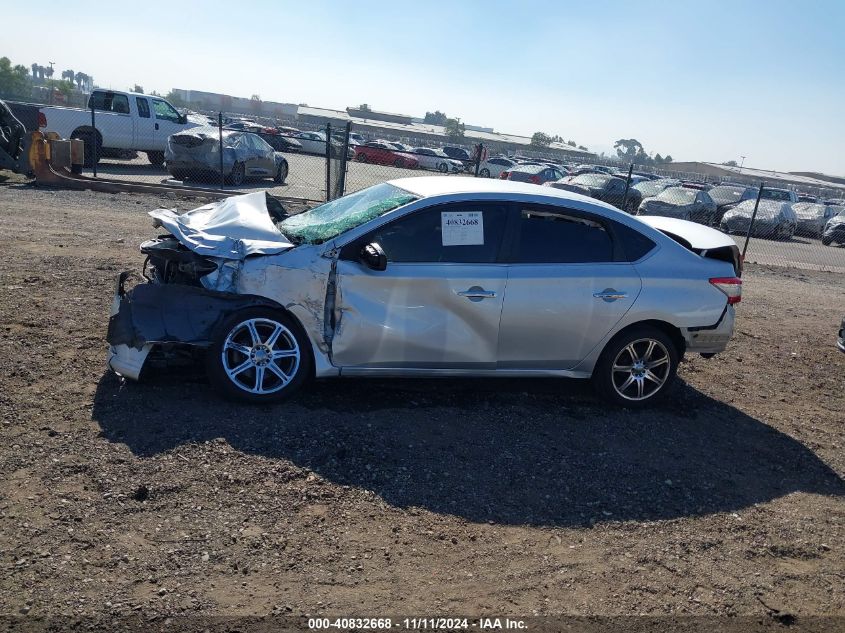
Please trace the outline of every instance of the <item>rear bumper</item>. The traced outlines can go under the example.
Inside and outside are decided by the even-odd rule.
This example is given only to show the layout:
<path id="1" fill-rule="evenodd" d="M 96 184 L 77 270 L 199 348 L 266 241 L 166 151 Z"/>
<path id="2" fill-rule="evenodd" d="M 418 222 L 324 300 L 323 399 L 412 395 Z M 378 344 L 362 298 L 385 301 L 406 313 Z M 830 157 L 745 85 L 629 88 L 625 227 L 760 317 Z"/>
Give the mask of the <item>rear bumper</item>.
<path id="1" fill-rule="evenodd" d="M 723 352 L 733 335 L 735 323 L 735 308 L 731 305 L 727 305 L 718 322 L 712 326 L 692 328 L 680 328 L 686 343 L 686 352 L 712 354 Z"/>

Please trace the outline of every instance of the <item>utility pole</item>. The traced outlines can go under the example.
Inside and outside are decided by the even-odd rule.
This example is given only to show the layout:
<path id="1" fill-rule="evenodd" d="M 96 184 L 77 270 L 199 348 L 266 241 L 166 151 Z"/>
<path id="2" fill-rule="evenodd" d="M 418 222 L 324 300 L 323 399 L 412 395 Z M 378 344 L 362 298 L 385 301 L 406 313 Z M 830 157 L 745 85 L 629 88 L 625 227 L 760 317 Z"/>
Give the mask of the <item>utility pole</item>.
<path id="1" fill-rule="evenodd" d="M 746 158 L 745 156 L 741 156 L 741 162 L 739 168 L 739 173 L 741 174 L 744 163 L 745 158 Z"/>

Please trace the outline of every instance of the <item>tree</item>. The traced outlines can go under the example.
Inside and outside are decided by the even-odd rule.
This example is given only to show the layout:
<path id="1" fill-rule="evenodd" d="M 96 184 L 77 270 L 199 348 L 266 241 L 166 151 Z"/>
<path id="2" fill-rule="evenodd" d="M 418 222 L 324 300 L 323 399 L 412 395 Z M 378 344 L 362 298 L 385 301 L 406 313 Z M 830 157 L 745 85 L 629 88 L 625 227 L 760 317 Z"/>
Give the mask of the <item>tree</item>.
<path id="1" fill-rule="evenodd" d="M 437 125 L 445 126 L 448 119 L 446 114 L 438 110 L 434 112 L 426 112 L 423 122 L 426 124 Z"/>
<path id="2" fill-rule="evenodd" d="M 448 138 L 453 141 L 458 141 L 464 138 L 465 132 L 465 124 L 461 123 L 459 118 L 449 119 L 445 120 L 445 131 Z"/>
<path id="3" fill-rule="evenodd" d="M 672 156 L 667 154 L 664 158 L 664 163 L 672 163 L 673 161 L 673 160 Z"/>
<path id="4" fill-rule="evenodd" d="M 371 112 L 371 108 L 370 107 L 367 103 L 364 103 L 359 105 L 357 109 L 363 112 Z"/>
<path id="5" fill-rule="evenodd" d="M 663 158 L 660 153 L 656 153 L 654 156 L 654 162 L 660 164 L 658 163 L 662 163 L 664 159 Z"/>
<path id="6" fill-rule="evenodd" d="M 143 87 L 137 84 L 135 84 L 132 92 L 139 93 L 143 94 L 144 92 Z"/>
<path id="7" fill-rule="evenodd" d="M 722 163 L 724 166 L 736 167 L 739 165 L 738 164 L 735 160 L 732 160 Z"/>
<path id="8" fill-rule="evenodd" d="M 567 143 L 569 146 L 576 147 L 576 142 L 575 142 L 571 140 L 567 141 Z"/>
<path id="9" fill-rule="evenodd" d="M 634 162 L 647 162 L 648 156 L 641 143 L 635 139 L 619 139 L 613 144 L 619 158 Z"/>
<path id="10" fill-rule="evenodd" d="M 583 151 L 588 151 L 588 149 L 586 146 L 580 145 L 576 147 L 578 148 L 576 149 Z"/>
<path id="11" fill-rule="evenodd" d="M 532 147 L 547 147 L 551 144 L 552 140 L 550 136 L 542 132 L 536 132 L 532 135 L 530 143 Z"/>
<path id="12" fill-rule="evenodd" d="M 171 90 L 164 98 L 175 107 L 188 107 L 188 103 L 178 95 L 175 91 Z"/>
<path id="13" fill-rule="evenodd" d="M 66 97 L 70 95 L 73 89 L 73 83 L 67 80 L 58 80 L 48 79 L 45 85 L 52 89 L 56 89 L 60 91 Z"/>
<path id="14" fill-rule="evenodd" d="M 0 95 L 5 95 L 11 97 L 29 98 L 31 91 L 28 78 L 28 69 L 22 65 L 18 65 L 12 66 L 10 59 L 3 56 L 0 60 Z"/>

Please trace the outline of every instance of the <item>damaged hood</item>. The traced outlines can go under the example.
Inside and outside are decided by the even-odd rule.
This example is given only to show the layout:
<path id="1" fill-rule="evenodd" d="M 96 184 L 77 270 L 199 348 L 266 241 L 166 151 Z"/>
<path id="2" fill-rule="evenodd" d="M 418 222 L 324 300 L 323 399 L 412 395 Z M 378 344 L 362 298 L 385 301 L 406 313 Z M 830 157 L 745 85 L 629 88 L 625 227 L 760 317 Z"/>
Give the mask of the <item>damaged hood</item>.
<path id="1" fill-rule="evenodd" d="M 293 248 L 293 244 L 277 229 L 268 211 L 265 193 L 261 191 L 227 198 L 181 214 L 172 209 L 157 209 L 148 213 L 187 248 L 203 256 L 239 260 L 251 255 L 271 255 Z"/>

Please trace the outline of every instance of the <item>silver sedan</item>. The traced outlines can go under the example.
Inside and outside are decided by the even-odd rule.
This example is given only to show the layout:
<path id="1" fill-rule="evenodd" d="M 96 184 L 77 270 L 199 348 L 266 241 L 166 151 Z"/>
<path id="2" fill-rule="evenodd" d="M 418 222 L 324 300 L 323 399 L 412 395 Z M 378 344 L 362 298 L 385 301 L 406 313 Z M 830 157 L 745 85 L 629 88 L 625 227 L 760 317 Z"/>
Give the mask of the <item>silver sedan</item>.
<path id="1" fill-rule="evenodd" d="M 673 218 L 633 217 L 597 200 L 559 190 L 499 180 L 433 177 L 403 179 L 380 184 L 288 217 L 261 192 L 234 197 L 179 215 L 163 208 L 150 213 L 171 235 L 144 243 L 141 250 L 150 258 L 145 281 L 129 288 L 131 273 L 120 274 L 109 326 L 110 366 L 124 376 L 137 379 L 149 356 L 175 347 L 204 348 L 209 378 L 219 393 L 249 402 L 274 402 L 289 396 L 313 376 L 457 376 L 590 378 L 600 395 L 617 404 L 636 407 L 652 403 L 668 391 L 684 353 L 710 356 L 725 349 L 734 329 L 734 306 L 741 298 L 738 251 L 732 239 L 711 228 Z"/>

